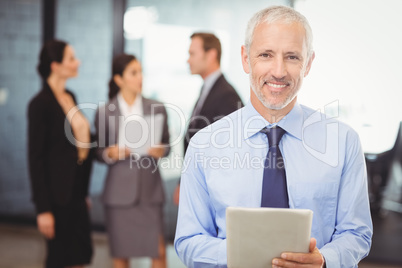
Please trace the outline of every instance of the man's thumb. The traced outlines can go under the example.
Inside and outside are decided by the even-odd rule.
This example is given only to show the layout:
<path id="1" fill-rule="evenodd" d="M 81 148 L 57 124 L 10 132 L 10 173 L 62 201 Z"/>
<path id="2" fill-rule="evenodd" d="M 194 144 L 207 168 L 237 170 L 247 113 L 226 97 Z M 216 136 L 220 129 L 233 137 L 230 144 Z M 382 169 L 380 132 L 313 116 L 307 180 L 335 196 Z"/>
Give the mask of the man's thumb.
<path id="1" fill-rule="evenodd" d="M 316 246 L 316 240 L 315 238 L 311 238 L 310 241 L 309 252 L 313 252 Z"/>

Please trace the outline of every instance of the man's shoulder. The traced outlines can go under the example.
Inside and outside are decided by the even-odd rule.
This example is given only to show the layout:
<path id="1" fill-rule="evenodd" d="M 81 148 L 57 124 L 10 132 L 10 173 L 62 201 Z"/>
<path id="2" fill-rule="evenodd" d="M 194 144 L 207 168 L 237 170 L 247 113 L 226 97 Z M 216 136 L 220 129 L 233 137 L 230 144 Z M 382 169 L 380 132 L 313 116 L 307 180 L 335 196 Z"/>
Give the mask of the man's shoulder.
<path id="1" fill-rule="evenodd" d="M 218 89 L 222 92 L 236 92 L 234 87 L 229 83 L 223 74 L 221 74 L 217 79 L 214 84 L 213 87 L 219 88 Z"/>
<path id="2" fill-rule="evenodd" d="M 230 104 L 231 106 L 236 105 L 236 111 L 239 107 L 238 103 L 240 103 L 240 107 L 244 106 L 243 105 L 242 101 L 239 95 L 235 89 L 226 79 L 223 74 L 222 74 L 217 80 L 212 87 L 210 95 L 211 95 L 211 99 L 209 100 L 213 100 L 222 104 L 223 106 L 218 106 L 218 108 L 221 107 L 226 107 L 224 106 Z"/>
<path id="3" fill-rule="evenodd" d="M 303 112 L 304 121 L 303 124 L 303 128 L 305 131 L 305 133 L 308 133 L 308 128 L 310 128 L 310 132 L 316 132 L 321 130 L 326 133 L 331 132 L 337 132 L 340 137 L 344 136 L 353 137 L 358 139 L 358 133 L 348 124 L 342 121 L 339 117 L 339 111 L 336 109 L 329 109 L 323 112 L 322 109 L 314 109 L 310 107 L 304 105 L 300 105 Z"/>

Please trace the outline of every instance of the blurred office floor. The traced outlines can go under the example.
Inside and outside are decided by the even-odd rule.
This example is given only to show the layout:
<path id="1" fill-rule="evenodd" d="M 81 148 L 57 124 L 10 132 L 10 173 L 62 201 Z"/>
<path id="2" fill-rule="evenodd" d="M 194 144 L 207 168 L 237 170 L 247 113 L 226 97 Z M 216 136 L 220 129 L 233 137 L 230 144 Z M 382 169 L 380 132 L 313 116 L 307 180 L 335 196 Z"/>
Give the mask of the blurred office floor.
<path id="1" fill-rule="evenodd" d="M 0 268 L 39 268 L 43 267 L 43 261 L 45 257 L 45 244 L 43 239 L 35 227 L 23 225 L 14 225 L 2 223 L 0 225 Z M 108 268 L 112 267 L 109 252 L 106 235 L 102 232 L 93 232 L 92 234 L 94 247 L 94 254 L 91 265 L 86 268 Z M 167 252 L 168 267 L 171 268 L 186 268 L 185 267 L 178 258 L 172 245 L 168 243 Z M 147 258 L 131 259 L 131 268 L 146 268 L 150 267 L 151 261 Z"/>
<path id="2" fill-rule="evenodd" d="M 45 245 L 43 239 L 34 226 L 0 223 L 0 268 L 36 268 L 43 267 L 42 263 L 45 255 Z M 384 218 L 374 217 L 373 220 L 376 227 L 380 228 L 384 228 L 384 233 L 378 232 L 374 235 L 373 242 L 374 240 L 372 251 L 368 259 L 359 264 L 359 268 L 401 268 L 402 265 L 385 264 L 381 259 L 377 258 L 376 254 L 380 255 L 388 251 L 388 247 L 396 247 L 393 251 L 401 253 L 401 247 L 395 245 L 401 245 L 402 228 L 402 216 L 398 214 L 389 214 Z M 95 247 L 94 256 L 90 268 L 104 268 L 111 267 L 111 260 L 109 256 L 107 237 L 104 232 L 93 232 L 93 240 Z M 168 268 L 183 268 L 185 267 L 177 257 L 172 244 L 168 244 L 167 249 Z M 146 258 L 140 258 L 131 260 L 131 268 L 146 268 L 150 267 L 150 260 Z M 395 234 L 395 229 L 401 231 Z M 392 255 L 392 252 L 387 253 Z M 396 223 L 397 225 L 391 226 Z"/>

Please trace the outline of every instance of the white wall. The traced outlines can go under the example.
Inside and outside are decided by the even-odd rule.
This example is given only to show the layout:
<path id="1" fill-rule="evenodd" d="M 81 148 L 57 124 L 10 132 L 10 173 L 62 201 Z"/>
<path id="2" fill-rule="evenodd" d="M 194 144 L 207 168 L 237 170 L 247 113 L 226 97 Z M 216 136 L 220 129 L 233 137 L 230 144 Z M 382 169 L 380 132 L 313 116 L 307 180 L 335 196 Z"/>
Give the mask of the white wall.
<path id="1" fill-rule="evenodd" d="M 300 101 L 314 108 L 319 108 L 338 99 L 340 108 L 340 119 L 352 125 L 359 133 L 362 139 L 363 149 L 367 152 L 378 152 L 388 149 L 393 145 L 399 123 L 402 119 L 402 105 L 400 104 L 402 95 L 402 86 L 399 81 L 402 74 L 402 17 L 399 13 L 402 9 L 402 1 L 396 0 L 335 0 L 297 0 L 294 7 L 307 17 L 313 30 L 316 56 L 311 72 L 306 79 L 299 98 Z"/>

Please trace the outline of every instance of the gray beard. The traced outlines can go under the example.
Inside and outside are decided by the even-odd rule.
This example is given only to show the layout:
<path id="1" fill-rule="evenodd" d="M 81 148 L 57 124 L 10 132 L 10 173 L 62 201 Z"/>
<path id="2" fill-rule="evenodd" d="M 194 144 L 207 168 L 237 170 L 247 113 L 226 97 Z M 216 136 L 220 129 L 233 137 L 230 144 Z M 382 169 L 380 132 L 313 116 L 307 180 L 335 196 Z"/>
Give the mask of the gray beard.
<path id="1" fill-rule="evenodd" d="M 267 108 L 273 110 L 280 110 L 286 107 L 289 103 L 293 101 L 293 100 L 296 96 L 298 91 L 295 92 L 295 94 L 291 95 L 286 98 L 284 102 L 274 105 L 268 102 L 267 101 L 264 96 L 262 92 L 262 90 L 257 90 L 257 86 L 253 83 L 252 78 L 252 74 L 249 75 L 250 83 L 251 87 L 253 91 L 262 104 Z M 259 87 L 262 88 L 262 87 L 263 86 Z"/>

